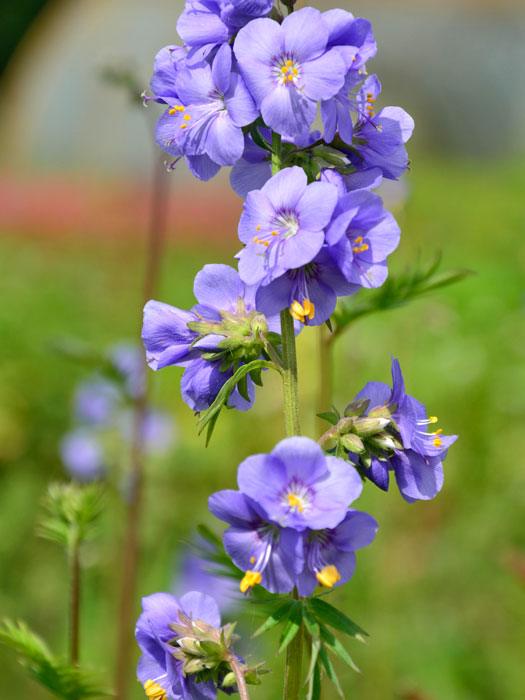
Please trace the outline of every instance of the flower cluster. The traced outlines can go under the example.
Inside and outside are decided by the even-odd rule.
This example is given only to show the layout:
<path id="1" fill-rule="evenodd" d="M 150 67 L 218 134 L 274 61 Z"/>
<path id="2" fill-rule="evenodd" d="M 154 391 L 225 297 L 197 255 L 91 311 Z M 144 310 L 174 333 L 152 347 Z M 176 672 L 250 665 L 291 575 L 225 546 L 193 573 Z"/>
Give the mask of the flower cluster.
<path id="1" fill-rule="evenodd" d="M 398 360 L 392 359 L 392 388 L 381 382 L 369 382 L 347 407 L 343 418 L 321 438 L 321 443 L 327 450 L 336 450 L 339 445 L 345 450 L 362 475 L 386 491 L 389 487 L 390 471 L 394 473 L 399 490 L 407 502 L 433 499 L 441 489 L 443 482 L 443 471 L 442 462 L 457 436 L 446 436 L 441 429 L 428 432 L 428 427 L 438 423 L 437 417 L 428 415 L 424 405 L 406 393 L 403 377 Z"/>
<path id="2" fill-rule="evenodd" d="M 279 442 L 270 454 L 253 455 L 240 464 L 238 471 L 238 491 L 224 490 L 210 496 L 209 507 L 214 515 L 230 525 L 224 535 L 225 548 L 235 565 L 245 573 L 240 585 L 241 591 L 245 592 L 259 583 L 272 593 L 286 593 L 296 587 L 300 595 L 311 595 L 318 584 L 329 588 L 349 580 L 355 569 L 355 550 L 369 544 L 375 536 L 378 524 L 370 515 L 349 508 L 349 504 L 358 498 L 362 490 L 362 481 L 357 471 L 344 460 L 325 455 L 316 442 L 304 437 L 292 437 Z"/>
<path id="3" fill-rule="evenodd" d="M 98 372 L 80 384 L 74 396 L 74 411 L 75 427 L 64 436 L 60 445 L 61 458 L 71 477 L 79 482 L 90 482 L 104 477 L 111 466 L 118 464 L 122 457 L 123 448 L 128 449 L 132 439 L 133 425 L 133 403 L 142 390 L 144 377 L 142 353 L 136 347 L 125 344 L 120 344 L 108 350 L 106 372 Z M 173 440 L 173 421 L 166 413 L 151 409 L 145 415 L 142 428 L 142 441 L 148 454 L 163 454 L 171 447 Z"/>

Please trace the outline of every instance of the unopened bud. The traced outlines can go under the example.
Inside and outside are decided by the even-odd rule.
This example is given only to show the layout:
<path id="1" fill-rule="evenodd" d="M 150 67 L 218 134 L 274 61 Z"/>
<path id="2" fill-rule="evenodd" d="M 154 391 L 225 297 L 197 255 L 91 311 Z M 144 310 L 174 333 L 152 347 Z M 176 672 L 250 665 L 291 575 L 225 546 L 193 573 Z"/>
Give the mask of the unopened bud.
<path id="1" fill-rule="evenodd" d="M 362 440 L 359 436 L 352 433 L 349 433 L 341 437 L 340 441 L 342 445 L 347 451 L 358 454 L 365 452 L 365 447 Z"/>
<path id="2" fill-rule="evenodd" d="M 355 416 L 362 416 L 367 409 L 370 403 L 370 399 L 360 399 L 350 403 L 344 410 L 344 414 L 346 417 Z"/>
<path id="3" fill-rule="evenodd" d="M 356 433 L 361 437 L 366 437 L 374 435 L 382 431 L 390 422 L 390 420 L 386 418 L 359 418 L 354 421 L 354 428 Z"/>
<path id="4" fill-rule="evenodd" d="M 378 448 L 382 450 L 391 451 L 398 449 L 399 443 L 391 436 L 387 434 L 379 434 L 372 437 L 369 441 L 372 446 Z"/>

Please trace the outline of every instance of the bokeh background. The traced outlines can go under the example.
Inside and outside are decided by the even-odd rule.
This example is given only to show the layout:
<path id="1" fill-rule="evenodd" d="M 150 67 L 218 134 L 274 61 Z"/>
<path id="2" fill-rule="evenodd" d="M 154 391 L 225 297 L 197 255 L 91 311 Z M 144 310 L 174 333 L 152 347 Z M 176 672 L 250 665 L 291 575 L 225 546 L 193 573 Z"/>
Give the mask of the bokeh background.
<path id="1" fill-rule="evenodd" d="M 466 267 L 476 273 L 463 282 L 398 310 L 360 320 L 337 345 L 336 402 L 343 406 L 368 379 L 388 380 L 391 353 L 401 360 L 410 392 L 425 402 L 447 431 L 461 435 L 447 459 L 445 489 L 434 502 L 407 506 L 397 493 L 367 489 L 358 506 L 376 516 L 382 525 L 375 545 L 359 554 L 355 579 L 333 597 L 372 635 L 367 647 L 354 643 L 350 650 L 363 674 L 340 669 L 346 696 L 363 700 L 521 700 L 525 695 L 525 465 L 525 326 L 524 319 L 525 241 L 525 10 L 519 0 L 358 1 L 344 8 L 373 19 L 380 51 L 370 67 L 383 79 L 385 104 L 400 104 L 415 116 L 417 129 L 410 147 L 413 168 L 401 185 L 386 191 L 403 229 L 401 246 L 390 262 L 393 272 L 430 260 L 441 250 L 444 269 Z M 151 140 L 156 108 L 138 109 L 125 90 L 101 78 L 109 69 L 127 72 L 146 88 L 153 56 L 160 46 L 176 41 L 175 24 L 182 4 L 173 0 L 19 0 L 0 9 L 0 289 L 0 615 L 26 619 L 59 650 L 66 647 L 67 582 L 63 558 L 57 548 L 35 537 L 35 528 L 47 482 L 65 477 L 57 449 L 62 435 L 71 427 L 71 395 L 86 371 L 56 352 L 56 340 L 71 336 L 101 349 L 122 338 L 138 338 L 151 176 L 157 156 Z M 169 369 L 152 378 L 156 403 L 172 413 L 178 436 L 174 451 L 148 465 L 140 593 L 171 589 L 182 548 L 198 520 L 213 524 L 206 510 L 207 495 L 218 488 L 233 487 L 236 465 L 249 453 L 269 450 L 282 434 L 279 388 L 270 381 L 250 413 L 223 416 L 208 450 L 196 435 L 194 416 L 179 400 L 179 370 Z M 182 307 L 192 304 L 192 277 L 205 262 L 228 262 L 237 248 L 236 225 L 242 203 L 228 188 L 227 177 L 197 184 L 183 167 L 169 175 L 169 219 L 159 298 Z M 118 544 L 121 540 L 123 508 L 116 497 L 109 500 L 103 530 L 87 575 L 83 617 L 85 662 L 110 674 L 114 650 Z M 299 337 L 303 427 L 312 435 L 318 371 L 314 332 Z M 0 661 L 0 697 L 37 700 L 46 697 L 2 650 Z M 253 695 L 257 700 L 278 698 L 281 667 L 273 646 L 260 642 L 253 652 L 275 671 Z M 144 697 L 137 684 L 131 697 Z"/>

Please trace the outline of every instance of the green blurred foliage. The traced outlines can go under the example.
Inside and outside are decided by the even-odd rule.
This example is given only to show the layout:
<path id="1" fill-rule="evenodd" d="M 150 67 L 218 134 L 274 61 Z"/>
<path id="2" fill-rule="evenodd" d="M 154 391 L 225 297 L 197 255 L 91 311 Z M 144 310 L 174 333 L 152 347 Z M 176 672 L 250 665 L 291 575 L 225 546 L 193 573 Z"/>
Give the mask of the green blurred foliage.
<path id="1" fill-rule="evenodd" d="M 16 0 L 16 2 L 4 2 L 1 10 L 0 33 L 0 75 L 1 75 L 17 45 L 32 21 L 47 2 L 47 0 Z"/>
<path id="2" fill-rule="evenodd" d="M 446 431 L 461 435 L 445 463 L 446 483 L 436 501 L 408 506 L 394 489 L 387 495 L 369 486 L 357 506 L 377 516 L 381 526 L 376 544 L 358 554 L 358 569 L 352 582 L 330 597 L 371 634 L 368 646 L 353 644 L 349 650 L 363 674 L 338 666 L 347 696 L 368 700 L 397 698 L 429 700 L 520 700 L 525 683 L 524 494 L 525 336 L 524 311 L 524 164 L 477 164 L 415 160 L 408 203 L 398 215 L 403 232 L 402 244 L 390 263 L 398 272 L 443 250 L 443 269 L 467 267 L 476 273 L 459 284 L 424 297 L 402 308 L 358 320 L 337 344 L 336 403 L 343 407 L 368 379 L 389 380 L 390 353 L 400 359 L 409 391 L 425 403 Z M 35 528 L 47 483 L 62 476 L 56 445 L 69 424 L 72 391 L 83 370 L 53 351 L 54 340 L 67 334 L 102 347 L 139 333 L 143 248 L 139 241 L 76 239 L 17 238 L 5 232 L 0 242 L 3 291 L 0 322 L 0 615 L 25 619 L 57 650 L 66 645 L 67 583 L 63 558 L 53 545 L 36 539 Z M 179 370 L 169 369 L 153 376 L 155 400 L 175 412 L 180 437 L 173 455 L 150 464 L 143 532 L 144 553 L 140 589 L 143 594 L 170 588 L 178 546 L 189 538 L 198 519 L 215 526 L 206 509 L 207 496 L 218 488 L 234 487 L 236 466 L 247 454 L 268 450 L 283 436 L 278 378 L 269 376 L 252 412 L 222 416 L 208 449 L 196 434 L 195 419 L 179 398 Z M 91 667 L 111 669 L 115 631 L 116 550 L 121 537 L 123 509 L 117 493 L 109 497 L 98 548 L 92 549 L 85 589 L 83 621 L 84 659 Z M 165 257 L 160 299 L 179 305 L 190 305 L 193 275 L 206 261 L 228 261 L 237 245 L 233 232 L 227 233 L 228 249 L 190 249 L 173 240 Z M 298 340 L 304 432 L 314 435 L 317 373 L 315 331 L 306 331 Z M 266 638 L 250 645 L 248 661 L 264 658 L 273 672 L 252 695 L 255 700 L 278 698 L 282 662 Z M 0 659 L 0 696 L 36 700 L 44 697 L 7 656 Z M 242 630 L 255 629 L 261 621 L 249 614 Z M 132 698 L 144 697 L 138 685 Z"/>

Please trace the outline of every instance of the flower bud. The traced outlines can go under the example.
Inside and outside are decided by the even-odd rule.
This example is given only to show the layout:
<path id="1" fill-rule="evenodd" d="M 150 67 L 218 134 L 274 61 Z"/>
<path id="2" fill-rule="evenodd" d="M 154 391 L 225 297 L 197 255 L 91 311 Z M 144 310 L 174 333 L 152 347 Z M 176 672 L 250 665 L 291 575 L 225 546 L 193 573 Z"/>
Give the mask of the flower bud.
<path id="1" fill-rule="evenodd" d="M 390 423 L 390 419 L 384 418 L 370 418 L 359 418 L 354 421 L 354 428 L 356 433 L 361 437 L 368 437 L 381 432 Z"/>
<path id="2" fill-rule="evenodd" d="M 364 453 L 366 449 L 363 442 L 359 436 L 352 433 L 349 433 L 341 437 L 340 442 L 346 451 L 358 454 Z"/>

